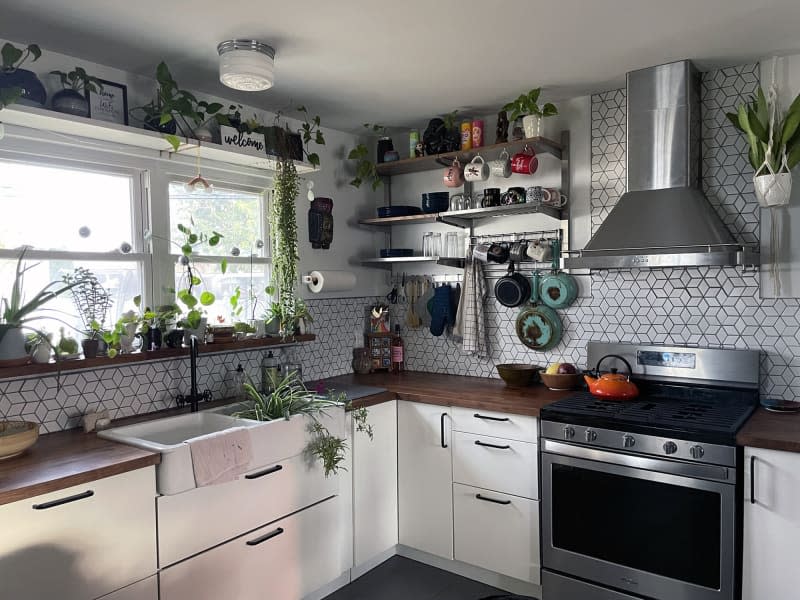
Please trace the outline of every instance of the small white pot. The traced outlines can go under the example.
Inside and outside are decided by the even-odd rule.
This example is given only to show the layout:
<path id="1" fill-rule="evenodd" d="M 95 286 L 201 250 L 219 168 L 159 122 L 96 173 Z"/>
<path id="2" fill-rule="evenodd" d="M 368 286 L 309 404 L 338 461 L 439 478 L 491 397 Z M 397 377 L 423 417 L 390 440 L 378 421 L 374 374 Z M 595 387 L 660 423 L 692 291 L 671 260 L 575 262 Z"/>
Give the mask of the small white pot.
<path id="1" fill-rule="evenodd" d="M 792 177 L 791 173 L 779 173 L 774 175 L 770 174 L 755 176 L 754 181 L 755 193 L 761 207 L 767 208 L 771 207 L 788 205 L 790 200 L 792 185 Z"/>
<path id="2" fill-rule="evenodd" d="M 524 132 L 526 138 L 531 138 L 541 136 L 541 117 L 534 115 L 527 115 L 522 118 Z"/>
<path id="3" fill-rule="evenodd" d="M 44 364 L 49 363 L 51 355 L 51 348 L 49 344 L 45 342 L 40 342 L 35 348 L 31 355 L 33 363 Z"/>
<path id="4" fill-rule="evenodd" d="M 28 355 L 25 348 L 25 336 L 21 328 L 2 325 L 5 331 L 0 342 L 0 361 L 11 360 L 16 360 L 24 358 Z"/>

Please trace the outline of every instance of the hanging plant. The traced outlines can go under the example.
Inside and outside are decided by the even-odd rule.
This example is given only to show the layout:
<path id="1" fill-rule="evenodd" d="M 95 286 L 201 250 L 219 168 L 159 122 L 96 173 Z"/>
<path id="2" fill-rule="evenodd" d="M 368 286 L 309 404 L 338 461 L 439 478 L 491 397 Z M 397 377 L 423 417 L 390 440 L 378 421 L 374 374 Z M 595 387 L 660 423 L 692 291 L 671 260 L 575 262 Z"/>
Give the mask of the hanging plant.
<path id="1" fill-rule="evenodd" d="M 278 162 L 274 182 L 274 191 L 269 217 L 269 226 L 271 235 L 273 266 L 273 283 L 276 289 L 282 317 L 281 333 L 284 337 L 294 333 L 287 326 L 294 318 L 296 303 L 294 293 L 297 280 L 298 246 L 295 201 L 299 192 L 299 178 L 293 161 L 284 159 Z"/>

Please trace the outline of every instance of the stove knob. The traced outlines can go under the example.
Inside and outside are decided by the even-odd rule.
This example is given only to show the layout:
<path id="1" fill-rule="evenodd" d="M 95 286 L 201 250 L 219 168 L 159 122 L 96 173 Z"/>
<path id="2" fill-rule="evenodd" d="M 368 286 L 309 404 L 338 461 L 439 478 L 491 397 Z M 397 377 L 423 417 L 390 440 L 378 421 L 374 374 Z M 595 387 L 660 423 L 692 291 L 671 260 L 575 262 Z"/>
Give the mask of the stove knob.
<path id="1" fill-rule="evenodd" d="M 663 448 L 664 452 L 669 455 L 677 452 L 678 448 L 675 442 L 671 441 L 668 441 L 664 443 Z"/>
<path id="2" fill-rule="evenodd" d="M 704 451 L 703 447 L 699 445 L 695 445 L 690 448 L 690 454 L 693 459 L 701 459 L 704 455 Z"/>
<path id="3" fill-rule="evenodd" d="M 591 442 L 596 441 L 597 437 L 597 433 L 591 429 L 587 429 L 585 432 L 585 438 L 586 442 Z"/>
<path id="4" fill-rule="evenodd" d="M 573 427 L 569 426 L 565 426 L 563 430 L 564 439 L 568 440 L 574 437 L 575 433 L 575 431 Z"/>
<path id="5" fill-rule="evenodd" d="M 632 435 L 626 434 L 623 437 L 623 447 L 626 448 L 630 448 L 634 446 L 635 444 L 635 439 Z"/>

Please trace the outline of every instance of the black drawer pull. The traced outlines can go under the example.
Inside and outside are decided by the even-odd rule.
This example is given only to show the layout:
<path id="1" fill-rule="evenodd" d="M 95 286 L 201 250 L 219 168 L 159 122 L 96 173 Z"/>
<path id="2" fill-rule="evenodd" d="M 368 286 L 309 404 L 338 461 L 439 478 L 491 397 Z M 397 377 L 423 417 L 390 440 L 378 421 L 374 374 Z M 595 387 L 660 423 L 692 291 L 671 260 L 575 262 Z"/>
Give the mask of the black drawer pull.
<path id="1" fill-rule="evenodd" d="M 476 498 L 480 500 L 498 504 L 503 505 L 507 505 L 511 504 L 511 500 L 500 500 L 483 496 L 480 494 L 476 494 Z"/>
<path id="2" fill-rule="evenodd" d="M 271 531 L 260 537 L 246 542 L 247 546 L 255 546 L 284 533 L 284 529 L 279 527 L 272 531 Z"/>
<path id="3" fill-rule="evenodd" d="M 251 480 L 252 479 L 256 479 L 279 471 L 283 469 L 282 465 L 276 465 L 257 472 L 245 475 L 245 479 Z"/>
<path id="4" fill-rule="evenodd" d="M 474 416 L 476 418 L 493 421 L 502 422 L 507 422 L 511 419 L 507 417 L 503 418 L 499 418 L 485 415 L 478 414 L 480 413 L 475 413 Z"/>
<path id="5" fill-rule="evenodd" d="M 755 491 L 755 464 L 756 456 L 751 454 L 750 461 L 750 486 L 751 504 L 756 504 Z"/>
<path id="6" fill-rule="evenodd" d="M 440 419 L 440 443 L 442 448 L 447 448 L 448 446 L 445 440 L 445 419 L 449 413 L 442 413 Z"/>
<path id="7" fill-rule="evenodd" d="M 474 441 L 475 445 L 491 448 L 506 450 L 506 449 L 510 449 L 512 447 L 509 445 L 499 445 L 488 443 L 483 442 L 479 440 Z"/>
<path id="8" fill-rule="evenodd" d="M 95 494 L 92 490 L 87 490 L 87 491 L 71 496 L 39 504 L 34 504 L 32 509 L 39 510 L 43 510 L 55 507 L 91 497 Z"/>

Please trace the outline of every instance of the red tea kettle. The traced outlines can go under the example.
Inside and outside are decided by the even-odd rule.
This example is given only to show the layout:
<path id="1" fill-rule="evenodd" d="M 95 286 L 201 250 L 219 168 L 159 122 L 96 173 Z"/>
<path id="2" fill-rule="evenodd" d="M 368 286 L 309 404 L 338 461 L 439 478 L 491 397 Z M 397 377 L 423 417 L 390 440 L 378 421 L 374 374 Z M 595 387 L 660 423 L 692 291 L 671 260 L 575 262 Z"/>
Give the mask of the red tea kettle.
<path id="1" fill-rule="evenodd" d="M 623 401 L 636 399 L 639 393 L 638 387 L 630 380 L 632 369 L 628 361 L 624 358 L 618 355 L 611 354 L 602 357 L 598 362 L 595 371 L 595 376 L 585 375 L 584 378 L 589 388 L 591 394 L 605 400 Z M 600 367 L 602 362 L 608 358 L 615 358 L 621 360 L 626 366 L 628 370 L 627 376 L 617 373 L 617 368 L 612 368 L 610 373 L 600 374 Z"/>

